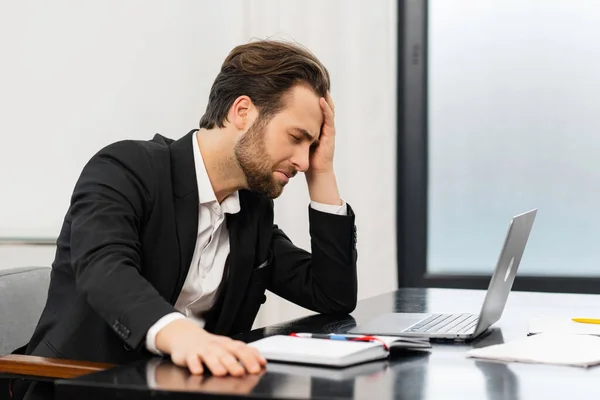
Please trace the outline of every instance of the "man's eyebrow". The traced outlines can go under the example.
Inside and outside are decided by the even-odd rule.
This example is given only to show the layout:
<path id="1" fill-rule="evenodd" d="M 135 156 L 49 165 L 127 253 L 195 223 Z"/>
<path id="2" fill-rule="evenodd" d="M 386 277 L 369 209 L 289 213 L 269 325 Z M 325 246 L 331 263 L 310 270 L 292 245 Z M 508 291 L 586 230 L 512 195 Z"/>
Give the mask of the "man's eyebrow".
<path id="1" fill-rule="evenodd" d="M 316 146 L 319 144 L 319 140 L 318 139 L 314 139 L 316 138 L 306 130 L 302 128 L 297 127 L 293 127 L 292 130 L 294 130 L 298 132 L 303 135 L 305 139 L 311 142 L 312 142 L 312 146 Z"/>

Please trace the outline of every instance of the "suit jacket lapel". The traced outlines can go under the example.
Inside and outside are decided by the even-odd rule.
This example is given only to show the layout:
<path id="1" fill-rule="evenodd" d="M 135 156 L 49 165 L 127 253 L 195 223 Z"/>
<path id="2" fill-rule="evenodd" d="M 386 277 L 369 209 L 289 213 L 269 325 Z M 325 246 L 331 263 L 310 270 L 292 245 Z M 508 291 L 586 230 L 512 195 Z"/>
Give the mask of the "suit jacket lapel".
<path id="1" fill-rule="evenodd" d="M 257 222 L 252 213 L 251 196 L 244 191 L 240 191 L 240 212 L 236 214 L 227 214 L 226 219 L 230 242 L 230 252 L 225 270 L 227 275 L 223 277 L 224 292 L 220 309 L 216 318 L 214 332 L 225 334 L 229 333 L 245 295 L 253 270 L 255 257 L 256 227 Z M 197 238 L 199 207 L 199 197 L 192 144 L 192 137 L 195 130 L 171 144 L 171 172 L 172 176 L 177 233 L 179 248 L 179 267 L 177 283 L 171 298 L 171 303 L 175 304 L 187 276 L 192 258 Z"/>
<path id="2" fill-rule="evenodd" d="M 240 198 L 241 211 L 239 213 L 227 215 L 227 225 L 229 233 L 230 243 L 230 253 L 227 262 L 227 269 L 228 275 L 224 277 L 226 284 L 222 308 L 219 313 L 217 322 L 215 328 L 215 333 L 228 334 L 235 320 L 239 308 L 244 298 L 253 271 L 255 256 L 256 230 L 256 220 L 249 211 L 251 207 L 248 203 L 245 191 L 240 191 Z"/>
<path id="3" fill-rule="evenodd" d="M 194 251 L 198 230 L 199 198 L 192 143 L 193 130 L 180 139 L 172 143 L 170 147 L 171 155 L 171 168 L 173 187 L 177 235 L 179 247 L 179 267 L 177 283 L 170 303 L 175 303 L 186 279 Z"/>

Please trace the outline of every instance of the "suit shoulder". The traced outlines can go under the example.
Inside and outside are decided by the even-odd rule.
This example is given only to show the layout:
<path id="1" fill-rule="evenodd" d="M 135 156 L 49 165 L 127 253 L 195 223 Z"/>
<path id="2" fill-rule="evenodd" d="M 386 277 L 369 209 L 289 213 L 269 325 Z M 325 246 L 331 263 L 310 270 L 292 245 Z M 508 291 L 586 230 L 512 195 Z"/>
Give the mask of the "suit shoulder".
<path id="1" fill-rule="evenodd" d="M 160 145 L 151 144 L 150 141 L 136 140 L 127 139 L 112 143 L 102 148 L 95 154 L 91 157 L 82 170 L 79 181 L 86 182 L 88 177 L 105 182 L 115 182 L 125 178 L 140 182 L 146 182 L 141 185 L 149 192 L 156 171 L 161 169 L 160 157 L 156 156 L 159 151 Z"/>
<path id="2" fill-rule="evenodd" d="M 141 140 L 127 139 L 118 141 L 107 145 L 97 152 L 95 156 L 108 156 L 123 157 L 129 159 L 132 157 L 150 157 L 162 152 L 168 152 L 168 141 L 162 140 L 157 140 L 158 137 L 163 138 L 159 135 L 157 135 L 151 140 Z"/>
<path id="3" fill-rule="evenodd" d="M 141 140 L 127 139 L 118 141 L 105 146 L 96 153 L 89 161 L 87 165 L 98 163 L 108 162 L 114 164 L 116 164 L 129 171 L 139 173 L 150 172 L 164 169 L 168 163 L 169 155 L 169 144 L 173 141 L 156 133 L 153 139 L 149 140 Z"/>

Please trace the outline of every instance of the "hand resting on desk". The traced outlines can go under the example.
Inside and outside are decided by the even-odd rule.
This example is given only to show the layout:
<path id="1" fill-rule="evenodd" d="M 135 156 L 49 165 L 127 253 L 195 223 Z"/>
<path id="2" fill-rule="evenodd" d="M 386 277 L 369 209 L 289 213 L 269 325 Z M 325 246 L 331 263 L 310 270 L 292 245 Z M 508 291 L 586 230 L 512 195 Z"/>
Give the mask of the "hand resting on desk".
<path id="1" fill-rule="evenodd" d="M 229 374 L 233 376 L 241 376 L 248 372 L 254 374 L 260 373 L 263 366 L 266 365 L 266 361 L 257 350 L 240 341 L 235 341 L 228 337 L 211 334 L 199 326 L 194 322 L 187 319 L 179 319 L 170 323 L 160 330 L 156 337 L 156 348 L 166 354 L 170 354 L 172 360 L 177 366 L 187 367 L 192 374 L 201 375 L 204 371 L 203 362 L 214 376 L 223 376 Z"/>

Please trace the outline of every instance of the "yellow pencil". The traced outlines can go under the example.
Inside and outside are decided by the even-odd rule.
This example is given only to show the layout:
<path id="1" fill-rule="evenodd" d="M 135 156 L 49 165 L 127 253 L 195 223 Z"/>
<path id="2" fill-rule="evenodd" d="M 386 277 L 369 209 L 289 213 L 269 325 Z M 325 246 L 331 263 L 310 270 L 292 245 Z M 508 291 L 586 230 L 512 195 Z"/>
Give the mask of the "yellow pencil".
<path id="1" fill-rule="evenodd" d="M 600 324 L 600 319 L 582 318 L 573 318 L 572 321 L 580 323 L 595 324 Z"/>

